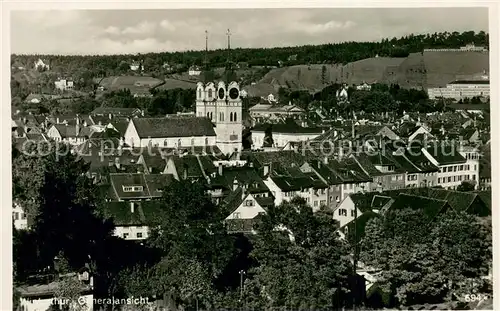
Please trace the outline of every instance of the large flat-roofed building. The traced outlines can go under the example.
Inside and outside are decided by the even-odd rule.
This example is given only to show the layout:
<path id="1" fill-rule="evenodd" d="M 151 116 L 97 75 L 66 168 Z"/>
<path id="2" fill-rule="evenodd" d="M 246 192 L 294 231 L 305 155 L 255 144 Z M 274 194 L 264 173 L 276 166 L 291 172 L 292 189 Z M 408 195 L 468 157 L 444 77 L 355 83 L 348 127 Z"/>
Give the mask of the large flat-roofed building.
<path id="1" fill-rule="evenodd" d="M 442 98 L 449 98 L 458 100 L 466 98 L 479 97 L 490 97 L 490 80 L 460 80 L 449 83 L 446 87 L 442 88 L 429 88 L 428 93 L 429 99 Z"/>

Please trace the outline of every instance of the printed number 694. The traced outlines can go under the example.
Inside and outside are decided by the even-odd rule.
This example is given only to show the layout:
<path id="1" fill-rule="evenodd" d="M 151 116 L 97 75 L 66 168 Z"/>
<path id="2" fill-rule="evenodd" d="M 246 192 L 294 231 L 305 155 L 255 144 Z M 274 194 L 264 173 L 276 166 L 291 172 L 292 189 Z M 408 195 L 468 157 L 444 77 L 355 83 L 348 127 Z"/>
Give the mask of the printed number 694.
<path id="1" fill-rule="evenodd" d="M 463 298 L 465 298 L 465 302 L 473 302 L 482 300 L 486 300 L 490 298 L 489 297 L 488 295 L 480 294 L 468 294 Z"/>

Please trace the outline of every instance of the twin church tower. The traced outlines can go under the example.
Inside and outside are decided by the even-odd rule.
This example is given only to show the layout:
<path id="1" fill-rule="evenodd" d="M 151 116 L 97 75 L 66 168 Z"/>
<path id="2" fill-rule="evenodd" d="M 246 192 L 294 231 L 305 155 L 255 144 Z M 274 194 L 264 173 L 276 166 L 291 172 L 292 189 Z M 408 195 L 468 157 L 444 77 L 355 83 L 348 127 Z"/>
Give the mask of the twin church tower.
<path id="1" fill-rule="evenodd" d="M 229 154 L 242 149 L 242 100 L 240 94 L 240 85 L 235 81 L 236 77 L 230 58 L 230 33 L 228 29 L 227 35 L 228 39 L 228 58 L 226 64 L 225 71 L 221 79 L 217 82 L 213 81 L 213 75 L 209 69 L 207 55 L 205 57 L 205 66 L 201 81 L 197 83 L 196 96 L 196 116 L 209 118 L 215 124 L 216 142 L 219 149 L 225 154 Z M 206 31 L 206 54 L 208 52 L 208 34 Z"/>

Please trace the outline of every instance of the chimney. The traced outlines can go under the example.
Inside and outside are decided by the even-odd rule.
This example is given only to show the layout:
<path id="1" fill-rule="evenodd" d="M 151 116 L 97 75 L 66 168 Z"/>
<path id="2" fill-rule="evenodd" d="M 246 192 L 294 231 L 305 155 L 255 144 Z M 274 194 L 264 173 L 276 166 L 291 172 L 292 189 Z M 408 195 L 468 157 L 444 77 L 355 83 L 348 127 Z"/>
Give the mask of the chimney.
<path id="1" fill-rule="evenodd" d="M 144 110 L 141 110 L 141 116 L 144 117 Z"/>
<path id="2" fill-rule="evenodd" d="M 131 213 L 134 213 L 135 211 L 135 203 L 131 201 L 130 204 Z"/>
<path id="3" fill-rule="evenodd" d="M 118 168 L 116 169 L 120 169 L 121 165 L 120 162 L 120 158 L 116 157 L 115 160 L 115 166 Z"/>
<path id="4" fill-rule="evenodd" d="M 223 165 L 224 164 L 220 163 L 218 165 L 218 173 L 221 177 L 223 174 Z"/>

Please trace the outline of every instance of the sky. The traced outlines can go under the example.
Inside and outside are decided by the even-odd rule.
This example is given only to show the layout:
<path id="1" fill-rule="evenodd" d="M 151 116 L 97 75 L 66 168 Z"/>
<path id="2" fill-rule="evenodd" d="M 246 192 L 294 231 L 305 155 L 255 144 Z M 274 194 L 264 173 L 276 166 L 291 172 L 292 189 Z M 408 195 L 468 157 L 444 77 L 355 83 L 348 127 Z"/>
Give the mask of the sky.
<path id="1" fill-rule="evenodd" d="M 201 50 L 205 48 L 205 29 L 209 36 L 209 49 L 224 48 L 227 44 L 226 31 L 231 29 L 231 47 L 268 47 L 291 46 L 349 41 L 377 41 L 383 38 L 399 37 L 413 33 L 431 33 L 443 31 L 488 31 L 488 8 L 470 8 L 361 8 L 281 9 L 235 9 L 231 10 L 213 9 L 137 10 L 113 10 L 15 11 L 11 12 L 11 52 L 18 54 L 57 54 L 61 55 L 116 54 L 130 54 L 154 52 L 166 52 L 190 50 Z"/>

